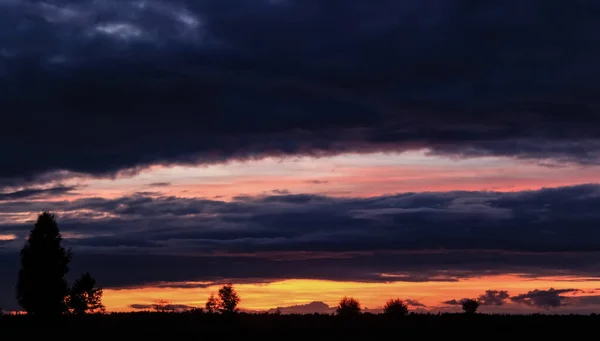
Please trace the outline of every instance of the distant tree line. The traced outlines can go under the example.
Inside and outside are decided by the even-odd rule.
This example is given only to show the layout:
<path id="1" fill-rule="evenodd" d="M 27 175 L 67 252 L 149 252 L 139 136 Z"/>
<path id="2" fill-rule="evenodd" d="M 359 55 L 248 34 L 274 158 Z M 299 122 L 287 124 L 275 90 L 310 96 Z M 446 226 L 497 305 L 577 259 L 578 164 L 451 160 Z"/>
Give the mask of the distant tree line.
<path id="1" fill-rule="evenodd" d="M 340 301 L 336 309 L 336 314 L 340 316 L 346 316 L 346 317 L 359 315 L 361 312 L 361 306 L 358 300 L 350 297 L 343 297 Z M 399 317 L 407 315 L 409 312 L 407 303 L 399 298 L 395 298 L 387 301 L 383 309 L 383 314 L 393 317 Z M 480 305 L 478 301 L 474 299 L 465 299 L 461 301 L 462 309 L 466 314 L 475 314 Z"/>

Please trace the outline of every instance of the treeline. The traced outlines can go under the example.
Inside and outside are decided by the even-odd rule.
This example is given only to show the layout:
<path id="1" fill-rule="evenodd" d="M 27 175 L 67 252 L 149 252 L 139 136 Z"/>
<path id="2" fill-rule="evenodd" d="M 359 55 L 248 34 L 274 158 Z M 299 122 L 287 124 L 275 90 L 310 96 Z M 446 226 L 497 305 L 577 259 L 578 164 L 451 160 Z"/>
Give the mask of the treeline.
<path id="1" fill-rule="evenodd" d="M 204 309 L 200 308 L 181 307 L 166 300 L 159 300 L 150 306 L 155 312 L 167 313 L 168 312 L 202 312 L 210 314 L 228 314 L 239 313 L 238 305 L 242 300 L 231 283 L 222 286 L 216 296 L 213 292 L 207 300 L 205 304 Z M 341 316 L 354 316 L 362 314 L 363 310 L 359 301 L 351 297 L 343 297 L 339 302 L 335 310 L 335 314 Z M 407 302 L 398 298 L 388 299 L 383 308 L 383 314 L 391 316 L 404 316 L 409 314 L 409 308 Z M 465 299 L 461 301 L 463 312 L 467 314 L 475 314 L 480 306 L 479 302 L 473 299 Z M 278 309 L 274 314 L 282 314 Z"/>
<path id="2" fill-rule="evenodd" d="M 102 301 L 103 290 L 97 287 L 95 278 L 89 273 L 84 273 L 70 287 L 66 278 L 73 255 L 71 249 L 67 250 L 61 245 L 62 239 L 56 220 L 55 215 L 49 212 L 42 212 L 31 231 L 25 244 L 20 253 L 21 268 L 18 274 L 17 288 L 17 301 L 28 315 L 49 317 L 66 314 L 81 315 L 88 313 L 102 313 L 106 311 Z M 217 293 L 209 296 L 204 308 L 192 308 L 191 312 L 204 312 L 210 314 L 234 314 L 239 313 L 238 305 L 242 300 L 231 283 L 222 286 Z M 340 316 L 353 316 L 360 315 L 362 311 L 359 301 L 350 297 L 342 297 L 336 309 L 336 314 Z M 405 301 L 398 298 L 387 300 L 382 313 L 391 316 L 404 316 L 409 313 L 408 306 Z M 172 312 L 179 308 L 164 300 L 160 300 L 151 306 L 156 312 Z M 464 313 L 475 314 L 479 306 L 479 301 L 472 299 L 466 299 L 461 302 Z"/>

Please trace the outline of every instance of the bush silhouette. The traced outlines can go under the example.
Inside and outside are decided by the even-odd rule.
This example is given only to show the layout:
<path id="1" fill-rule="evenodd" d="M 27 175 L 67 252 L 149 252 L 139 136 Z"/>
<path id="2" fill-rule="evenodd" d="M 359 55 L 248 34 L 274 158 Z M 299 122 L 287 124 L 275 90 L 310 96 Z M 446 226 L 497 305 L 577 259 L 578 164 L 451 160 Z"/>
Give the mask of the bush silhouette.
<path id="1" fill-rule="evenodd" d="M 408 307 L 405 302 L 397 298 L 395 299 L 391 299 L 387 301 L 385 305 L 383 310 L 384 314 L 391 316 L 404 316 L 408 314 Z"/>
<path id="2" fill-rule="evenodd" d="M 62 239 L 54 215 L 48 212 L 43 212 L 38 218 L 33 228 L 30 232 L 28 239 L 20 253 L 21 268 L 18 274 L 17 289 L 17 301 L 28 314 L 40 316 L 58 315 L 67 312 L 66 297 L 69 293 L 69 288 L 65 277 L 69 270 L 68 265 L 71 259 L 71 252 L 64 249 L 61 245 Z"/>
<path id="3" fill-rule="evenodd" d="M 69 307 L 74 314 L 84 314 L 87 312 L 104 312 L 104 307 L 102 304 L 102 297 L 103 293 L 102 289 L 96 287 L 96 280 L 91 274 L 85 273 L 74 283 L 69 294 L 67 302 Z"/>
<path id="4" fill-rule="evenodd" d="M 465 299 L 461 301 L 462 306 L 462 310 L 467 314 L 475 314 L 479 308 L 480 304 L 479 302 L 473 299 Z"/>
<path id="5" fill-rule="evenodd" d="M 359 302 L 355 299 L 350 297 L 343 297 L 340 301 L 336 310 L 337 315 L 342 316 L 354 316 L 359 315 L 361 311 L 361 307 Z"/>
<path id="6" fill-rule="evenodd" d="M 241 300 L 234 289 L 232 284 L 226 284 L 218 291 L 219 301 L 218 299 L 220 311 L 223 313 L 234 313 L 238 311 L 237 306 Z"/>

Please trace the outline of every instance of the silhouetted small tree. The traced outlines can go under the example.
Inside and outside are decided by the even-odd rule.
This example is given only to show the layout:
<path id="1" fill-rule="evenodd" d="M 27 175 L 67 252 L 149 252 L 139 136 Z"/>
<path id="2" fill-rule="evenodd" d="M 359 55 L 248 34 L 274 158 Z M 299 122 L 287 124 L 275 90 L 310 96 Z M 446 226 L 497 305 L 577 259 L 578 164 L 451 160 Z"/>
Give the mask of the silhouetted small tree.
<path id="1" fill-rule="evenodd" d="M 226 284 L 218 291 L 219 299 L 219 308 L 222 313 L 234 313 L 238 311 L 237 306 L 241 300 L 234 289 L 232 284 Z"/>
<path id="2" fill-rule="evenodd" d="M 160 299 L 159 298 L 153 305 L 152 303 L 152 307 L 156 312 L 163 313 L 168 312 L 173 310 L 171 302 L 166 300 Z"/>
<path id="3" fill-rule="evenodd" d="M 462 306 L 462 310 L 467 314 L 475 314 L 479 308 L 480 304 L 479 302 L 473 299 L 465 299 L 461 301 Z"/>
<path id="4" fill-rule="evenodd" d="M 385 305 L 383 310 L 384 314 L 385 314 L 389 316 L 404 316 L 408 314 L 408 308 L 407 304 L 403 301 L 397 298 L 395 299 L 391 299 L 387 301 Z"/>
<path id="5" fill-rule="evenodd" d="M 221 304 L 220 303 L 218 299 L 211 293 L 211 294 L 207 301 L 205 305 L 205 308 L 208 313 L 214 313 L 218 311 Z"/>
<path id="6" fill-rule="evenodd" d="M 355 299 L 350 297 L 343 297 L 340 301 L 336 310 L 337 315 L 342 316 L 354 316 L 359 315 L 361 311 L 361 307 L 359 302 Z"/>
<path id="7" fill-rule="evenodd" d="M 69 270 L 68 265 L 71 259 L 71 252 L 61 246 L 62 239 L 54 215 L 48 212 L 44 212 L 38 216 L 37 221 L 29 234 L 28 239 L 20 253 L 21 268 L 18 275 L 17 287 L 17 301 L 28 314 L 40 316 L 58 315 L 67 312 L 66 297 L 70 291 L 65 277 Z"/>
<path id="8" fill-rule="evenodd" d="M 96 279 L 90 274 L 85 272 L 74 284 L 70 291 L 67 302 L 69 307 L 74 314 L 84 314 L 87 312 L 103 312 L 104 308 L 102 301 L 103 290 L 96 287 Z"/>

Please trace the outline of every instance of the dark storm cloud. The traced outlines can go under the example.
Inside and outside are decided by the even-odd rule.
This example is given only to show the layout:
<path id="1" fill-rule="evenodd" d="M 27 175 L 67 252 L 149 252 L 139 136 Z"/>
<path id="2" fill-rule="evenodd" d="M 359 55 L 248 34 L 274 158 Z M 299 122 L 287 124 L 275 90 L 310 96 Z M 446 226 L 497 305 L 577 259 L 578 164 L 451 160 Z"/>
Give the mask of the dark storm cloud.
<path id="1" fill-rule="evenodd" d="M 493 192 L 450 192 L 410 193 L 368 198 L 340 198 L 303 194 L 287 194 L 243 197 L 231 202 L 198 198 L 156 197 L 136 195 L 114 199 L 92 198 L 58 202 L 35 202 L 15 201 L 0 203 L 0 212 L 4 214 L 21 214 L 49 209 L 60 213 L 61 227 L 64 232 L 88 235 L 93 238 L 71 240 L 72 245 L 104 247 L 144 245 L 170 251 L 175 249 L 208 252 L 250 253 L 259 252 L 366 252 L 386 250 L 391 251 L 433 249 L 460 250 L 507 250 L 529 252 L 596 252 L 600 237 L 597 228 L 600 217 L 600 185 L 581 185 L 570 187 L 511 193 Z M 0 232 L 22 234 L 28 230 L 20 225 L 0 225 Z"/>
<path id="2" fill-rule="evenodd" d="M 211 0 L 203 1 L 48 1 L 4 0 L 0 2 L 0 96 L 5 130 L 0 138 L 3 149 L 0 177 L 6 183 L 29 181 L 47 171 L 64 170 L 95 175 L 112 175 L 124 170 L 135 171 L 148 164 L 207 163 L 268 156 L 305 155 L 321 156 L 346 152 L 397 151 L 426 147 L 442 155 L 466 157 L 492 155 L 589 163 L 599 162 L 600 140 L 597 91 L 600 67 L 598 50 L 600 3 L 579 0 L 563 3 L 547 1 L 400 1 L 390 0 L 276 1 Z"/>
<path id="3" fill-rule="evenodd" d="M 600 185 L 581 185 L 571 187 L 512 193 L 490 192 L 470 192 L 410 193 L 368 198 L 336 198 L 316 195 L 288 194 L 245 197 L 229 202 L 198 198 L 158 197 L 136 195 L 114 199 L 91 198 L 57 202 L 42 202 L 13 201 L 0 203 L 0 212 L 7 215 L 37 212 L 46 209 L 59 212 L 62 231 L 90 237 L 70 240 L 73 245 L 92 247 L 141 246 L 161 248 L 170 251 L 175 249 L 208 252 L 246 253 L 291 251 L 298 252 L 356 252 L 418 250 L 426 249 L 489 250 L 506 250 L 530 252 L 596 252 L 600 237 L 596 228 L 600 218 Z M 14 225 L 0 225 L 0 232 L 24 235 L 30 226 Z"/>
<path id="4" fill-rule="evenodd" d="M 555 308 L 567 305 L 571 298 L 562 294 L 579 292 L 581 290 L 575 289 L 555 289 L 551 288 L 548 290 L 540 290 L 536 289 L 523 294 L 511 297 L 511 301 L 518 303 L 522 303 L 531 306 L 548 309 L 549 308 Z"/>
<path id="5" fill-rule="evenodd" d="M 509 293 L 504 290 L 488 290 L 483 294 L 478 296 L 477 301 L 483 306 L 487 306 L 491 305 L 496 306 L 500 306 L 506 303 L 510 297 Z"/>

